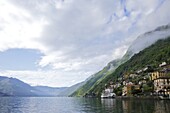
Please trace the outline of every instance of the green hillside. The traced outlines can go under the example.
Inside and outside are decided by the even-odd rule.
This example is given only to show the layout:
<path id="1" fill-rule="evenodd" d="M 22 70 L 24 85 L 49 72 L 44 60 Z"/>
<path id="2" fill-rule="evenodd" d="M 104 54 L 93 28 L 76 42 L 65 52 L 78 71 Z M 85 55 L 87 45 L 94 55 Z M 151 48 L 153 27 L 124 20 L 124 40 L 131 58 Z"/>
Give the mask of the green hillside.
<path id="1" fill-rule="evenodd" d="M 87 93 L 91 93 L 91 90 L 95 88 L 97 84 L 98 85 L 102 80 L 103 82 L 103 79 L 110 75 L 112 73 L 113 73 L 116 68 L 123 63 L 129 59 L 131 55 L 131 52 L 127 52 L 122 59 L 114 60 L 112 62 L 108 63 L 109 64 L 100 71 L 93 75 L 92 76 L 92 77 L 88 79 L 90 80 L 85 81 L 87 82 L 72 94 L 70 95 L 73 96 L 83 96 Z"/>
<path id="2" fill-rule="evenodd" d="M 149 65 L 150 66 L 154 69 L 161 63 L 165 61 L 169 63 L 170 63 L 170 37 L 168 38 L 163 40 L 159 40 L 154 44 L 136 54 L 129 60 L 121 65 L 112 73 L 107 76 L 101 81 L 96 83 L 88 92 L 93 92 L 97 94 L 99 96 L 107 83 L 110 81 L 117 81 L 118 78 L 122 76 L 124 75 L 122 74 L 134 72 L 145 67 Z"/>

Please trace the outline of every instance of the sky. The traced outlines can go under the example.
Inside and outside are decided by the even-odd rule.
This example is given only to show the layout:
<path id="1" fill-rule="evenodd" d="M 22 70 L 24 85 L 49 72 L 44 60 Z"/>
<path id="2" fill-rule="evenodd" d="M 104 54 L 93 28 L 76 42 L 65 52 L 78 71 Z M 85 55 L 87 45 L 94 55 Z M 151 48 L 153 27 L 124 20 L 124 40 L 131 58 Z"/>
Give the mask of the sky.
<path id="1" fill-rule="evenodd" d="M 67 87 L 83 81 L 95 73 L 99 71 L 111 61 L 122 57 L 132 42 L 141 34 L 154 29 L 159 26 L 169 24 L 170 22 L 170 0 L 1 0 L 0 3 L 0 76 L 14 77 L 32 85 L 41 85 L 55 87 Z"/>

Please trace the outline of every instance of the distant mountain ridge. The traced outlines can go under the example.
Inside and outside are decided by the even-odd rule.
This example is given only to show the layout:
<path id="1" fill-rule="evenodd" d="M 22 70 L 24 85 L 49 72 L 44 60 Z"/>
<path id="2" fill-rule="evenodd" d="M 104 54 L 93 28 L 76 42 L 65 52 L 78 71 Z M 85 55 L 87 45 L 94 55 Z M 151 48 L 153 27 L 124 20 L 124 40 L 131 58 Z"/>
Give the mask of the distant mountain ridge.
<path id="1" fill-rule="evenodd" d="M 68 88 L 66 87 L 55 87 L 41 86 L 32 86 L 34 89 L 36 94 L 40 96 L 59 96 L 60 93 L 66 89 Z"/>
<path id="2" fill-rule="evenodd" d="M 135 54 L 139 52 L 149 46 L 156 42 L 156 41 L 160 39 L 164 39 L 170 36 L 170 24 L 166 25 L 164 25 L 159 27 L 152 31 L 150 31 L 146 33 L 139 36 L 131 45 L 124 56 L 120 59 L 114 60 L 109 63 L 108 64 L 107 66 L 103 68 L 104 69 L 100 71 L 93 75 L 92 76 L 90 80 L 86 81 L 86 83 L 76 90 L 71 96 L 82 96 L 86 94 L 87 93 L 93 92 L 100 93 L 95 90 L 95 87 L 98 87 L 101 82 L 107 82 L 103 80 L 111 75 L 110 74 L 114 72 L 114 70 L 122 64 L 127 61 Z"/>
<path id="3" fill-rule="evenodd" d="M 22 96 L 26 97 L 35 96 L 59 96 L 57 95 L 67 87 L 58 88 L 43 86 L 30 86 L 29 84 L 25 83 L 24 82 L 20 80 L 15 78 L 11 78 L 2 76 L 0 76 L 0 96 Z"/>
<path id="4" fill-rule="evenodd" d="M 37 96 L 33 91 L 35 90 L 29 85 L 15 78 L 1 77 L 0 75 L 0 92 L 6 95 L 11 96 Z"/>
<path id="5" fill-rule="evenodd" d="M 66 88 L 59 93 L 58 96 L 63 97 L 67 97 L 71 95 L 73 93 L 79 88 L 85 84 L 87 82 L 85 81 L 83 82 L 81 82 L 74 85 L 70 87 Z"/>

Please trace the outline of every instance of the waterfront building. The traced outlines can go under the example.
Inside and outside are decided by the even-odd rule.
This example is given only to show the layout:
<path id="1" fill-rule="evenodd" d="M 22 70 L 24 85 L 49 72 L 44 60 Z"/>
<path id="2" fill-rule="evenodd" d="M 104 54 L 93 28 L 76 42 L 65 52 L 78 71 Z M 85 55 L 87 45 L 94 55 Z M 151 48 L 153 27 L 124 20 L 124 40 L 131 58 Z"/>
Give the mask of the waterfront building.
<path id="1" fill-rule="evenodd" d="M 170 95 L 170 76 L 163 76 L 161 77 L 160 77 L 154 80 L 154 91 L 159 95 L 165 95 L 163 96 L 168 95 L 166 96 Z"/>

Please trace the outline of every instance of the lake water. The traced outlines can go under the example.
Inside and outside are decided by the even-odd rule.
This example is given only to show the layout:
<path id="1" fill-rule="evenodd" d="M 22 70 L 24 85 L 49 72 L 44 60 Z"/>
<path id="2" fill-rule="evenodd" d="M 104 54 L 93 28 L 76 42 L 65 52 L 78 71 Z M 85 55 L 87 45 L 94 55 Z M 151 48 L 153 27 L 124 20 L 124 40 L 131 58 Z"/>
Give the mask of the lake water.
<path id="1" fill-rule="evenodd" d="M 65 97 L 67 98 L 61 97 L 0 97 L 0 113 L 170 113 L 170 100 L 159 100 L 139 99 L 106 99 L 86 98 L 77 98 Z"/>

